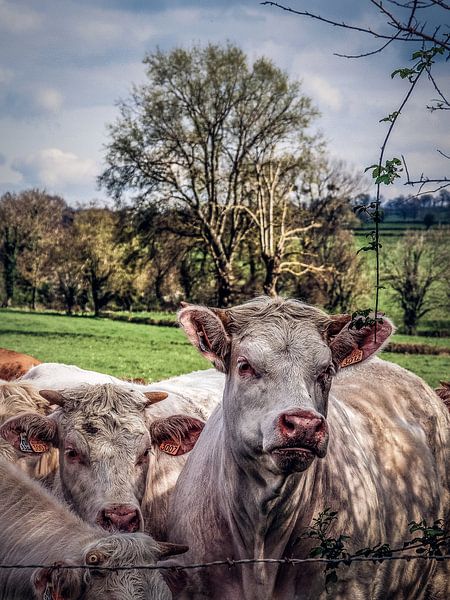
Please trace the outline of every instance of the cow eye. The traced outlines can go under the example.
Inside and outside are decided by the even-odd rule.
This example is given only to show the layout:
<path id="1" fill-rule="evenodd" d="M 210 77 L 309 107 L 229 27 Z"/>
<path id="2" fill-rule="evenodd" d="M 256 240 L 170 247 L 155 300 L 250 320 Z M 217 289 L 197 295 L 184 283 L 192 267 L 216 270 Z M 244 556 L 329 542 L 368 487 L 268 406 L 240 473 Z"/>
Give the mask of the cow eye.
<path id="1" fill-rule="evenodd" d="M 141 455 L 138 460 L 137 463 L 137 465 L 143 464 L 148 459 L 151 449 L 149 448 L 147 448 Z"/>
<path id="2" fill-rule="evenodd" d="M 67 448 L 64 453 L 65 457 L 70 461 L 68 462 L 77 462 L 81 460 L 81 457 L 79 453 L 75 449 L 71 448 Z"/>
<path id="3" fill-rule="evenodd" d="M 255 371 L 248 361 L 243 357 L 239 357 L 237 360 L 237 367 L 239 375 L 243 377 L 252 377 L 256 376 L 256 372 Z"/>
<path id="4" fill-rule="evenodd" d="M 318 377 L 319 382 L 322 383 L 326 382 L 330 378 L 335 374 L 335 372 L 334 367 L 331 365 L 328 367 L 323 371 L 322 371 Z"/>

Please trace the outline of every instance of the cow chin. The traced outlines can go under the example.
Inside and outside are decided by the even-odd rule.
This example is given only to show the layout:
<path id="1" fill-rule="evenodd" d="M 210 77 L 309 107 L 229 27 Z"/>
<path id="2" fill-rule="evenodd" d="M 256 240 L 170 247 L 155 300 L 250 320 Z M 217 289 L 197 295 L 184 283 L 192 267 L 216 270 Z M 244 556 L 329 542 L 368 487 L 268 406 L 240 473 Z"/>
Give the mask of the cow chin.
<path id="1" fill-rule="evenodd" d="M 275 448 L 270 454 L 277 467 L 281 472 L 285 473 L 302 472 L 309 468 L 317 456 L 313 451 L 305 448 Z"/>

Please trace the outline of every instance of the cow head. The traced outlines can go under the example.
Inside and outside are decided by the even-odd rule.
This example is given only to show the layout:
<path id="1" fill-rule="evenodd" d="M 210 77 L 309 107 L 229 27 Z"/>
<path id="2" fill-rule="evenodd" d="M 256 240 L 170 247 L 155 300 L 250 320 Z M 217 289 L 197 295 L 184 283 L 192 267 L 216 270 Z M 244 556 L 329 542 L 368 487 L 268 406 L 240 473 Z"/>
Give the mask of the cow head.
<path id="1" fill-rule="evenodd" d="M 44 454 L 53 446 L 59 449 L 60 463 L 59 476 L 62 494 L 66 500 L 83 519 L 91 523 L 96 523 L 106 529 L 133 532 L 143 528 L 140 505 L 144 492 L 149 455 L 152 449 L 145 416 L 145 408 L 165 398 L 168 394 L 159 392 L 149 392 L 145 395 L 122 386 L 106 384 L 81 387 L 63 392 L 43 390 L 39 393 L 52 404 L 58 404 L 59 408 L 50 416 L 24 413 L 10 419 L 3 424 L 0 433 L 15 449 L 24 453 Z"/>
<path id="2" fill-rule="evenodd" d="M 158 560 L 188 551 L 188 547 L 176 544 L 157 542 L 144 534 L 137 533 L 131 534 L 113 535 L 101 538 L 83 549 L 80 557 L 74 557 L 73 561 L 60 562 L 51 567 L 37 569 L 32 575 L 31 581 L 36 597 L 41 600 L 96 600 L 101 597 L 109 600 L 126 600 L 130 598 L 170 600 L 172 595 L 162 575 L 156 570 L 113 570 L 114 568 L 129 565 L 155 564 Z M 84 571 L 80 569 L 68 569 L 63 567 L 81 564 L 91 568 Z"/>
<path id="3" fill-rule="evenodd" d="M 364 361 L 379 350 L 393 331 L 392 325 L 386 317 L 376 323 L 377 335 L 374 339 L 374 325 L 353 322 L 349 315 L 328 316 L 320 310 L 294 300 L 260 298 L 235 308 L 220 310 L 191 305 L 186 306 L 179 312 L 179 319 L 190 340 L 206 358 L 227 375 L 223 403 L 225 427 L 235 449 L 243 456 L 256 458 L 274 472 L 288 473 L 306 470 L 316 458 L 323 458 L 326 454 L 329 434 L 327 420 L 328 397 L 332 380 L 339 370 Z"/>

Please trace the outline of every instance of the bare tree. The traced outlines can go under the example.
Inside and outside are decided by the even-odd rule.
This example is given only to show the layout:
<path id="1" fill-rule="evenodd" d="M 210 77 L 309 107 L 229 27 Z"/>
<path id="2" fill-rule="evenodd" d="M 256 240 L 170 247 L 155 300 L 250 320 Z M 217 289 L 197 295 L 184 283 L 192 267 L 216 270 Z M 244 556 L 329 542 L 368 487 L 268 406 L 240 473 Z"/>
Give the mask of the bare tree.
<path id="1" fill-rule="evenodd" d="M 302 253 L 299 238 L 316 228 L 321 228 L 321 224 L 309 218 L 309 214 L 306 215 L 307 224 L 301 221 L 305 218 L 305 212 L 295 193 L 303 170 L 310 165 L 312 159 L 310 154 L 306 149 L 296 155 L 287 153 L 279 154 L 276 148 L 272 147 L 265 151 L 263 160 L 259 157 L 253 161 L 249 182 L 252 198 L 247 209 L 253 223 L 257 227 L 260 253 L 265 269 L 264 292 L 273 296 L 277 294 L 277 284 L 282 273 L 288 273 L 298 278 L 311 271 L 322 272 L 325 267 L 312 262 Z"/>
<path id="2" fill-rule="evenodd" d="M 427 107 L 431 110 L 450 110 L 450 103 L 432 73 L 433 64 L 450 52 L 450 32 L 445 18 L 450 10 L 450 5 L 442 0 L 367 0 L 368 7 L 374 9 L 382 18 L 384 25 L 375 29 L 344 21 L 339 22 L 326 16 L 308 11 L 293 9 L 286 5 L 268 0 L 261 4 L 276 6 L 285 11 L 322 22 L 334 27 L 342 28 L 368 36 L 382 42 L 381 46 L 355 55 L 337 54 L 348 59 L 362 58 L 382 52 L 389 44 L 413 44 L 412 66 L 398 68 L 390 75 L 400 77 L 408 82 L 408 89 L 398 106 L 380 121 L 388 123 L 388 128 L 381 146 L 378 162 L 365 170 L 371 170 L 376 186 L 376 199 L 371 205 L 359 207 L 375 222 L 371 240 L 363 249 L 374 251 L 376 256 L 375 313 L 378 313 L 380 281 L 380 236 L 379 225 L 381 218 L 381 203 L 380 184 L 391 185 L 399 176 L 403 165 L 407 178 L 406 185 L 419 186 L 418 194 L 440 190 L 450 185 L 450 179 L 446 176 L 433 180 L 422 173 L 419 178 L 410 177 L 405 157 L 386 159 L 385 152 L 395 126 L 399 118 L 416 89 L 418 82 L 427 76 L 434 90 L 439 96 Z M 438 185 L 434 190 L 426 189 L 427 184 Z M 444 158 L 449 159 L 449 154 L 437 149 Z"/>
<path id="3" fill-rule="evenodd" d="M 210 45 L 204 48 L 178 49 L 168 53 L 159 51 L 146 57 L 148 84 L 134 88 L 131 98 L 120 105 L 121 117 L 110 129 L 111 139 L 107 147 L 106 160 L 108 167 L 100 178 L 100 183 L 119 200 L 125 192 L 134 192 L 136 201 L 174 207 L 186 217 L 184 232 L 201 238 L 214 264 L 218 289 L 218 305 L 229 304 L 234 282 L 234 263 L 237 251 L 249 228 L 249 215 L 242 207 L 251 150 L 261 145 L 276 144 L 295 131 L 303 131 L 315 114 L 309 99 L 301 95 L 298 83 L 289 81 L 286 75 L 266 59 L 260 58 L 250 67 L 243 52 L 235 46 L 222 47 Z"/>

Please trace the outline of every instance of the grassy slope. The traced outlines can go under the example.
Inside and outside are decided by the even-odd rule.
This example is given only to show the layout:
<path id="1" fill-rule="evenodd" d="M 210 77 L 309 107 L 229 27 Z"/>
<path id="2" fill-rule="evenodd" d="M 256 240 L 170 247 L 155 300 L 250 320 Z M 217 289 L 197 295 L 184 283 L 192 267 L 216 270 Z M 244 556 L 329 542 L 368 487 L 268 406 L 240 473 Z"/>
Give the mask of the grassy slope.
<path id="1" fill-rule="evenodd" d="M 140 377 L 151 380 L 157 380 L 185 372 L 208 367 L 209 363 L 201 357 L 189 343 L 181 331 L 173 327 L 159 327 L 112 321 L 107 319 L 101 319 L 0 311 L 0 346 L 30 354 L 44 362 L 61 362 L 122 377 Z"/>
<path id="2" fill-rule="evenodd" d="M 174 327 L 151 326 L 99 319 L 1 310 L 0 315 L 0 346 L 30 354 L 45 362 L 61 362 L 115 375 L 121 377 L 140 377 L 151 380 L 159 380 L 170 376 L 208 367 L 209 363 L 200 357 L 187 341 L 183 333 Z M 442 379 L 450 377 L 450 356 L 430 356 L 384 353 L 382 357 L 410 369 L 425 379 L 433 387 Z M 395 336 L 396 341 L 407 341 L 450 346 L 450 338 L 408 338 L 404 336 Z"/>

